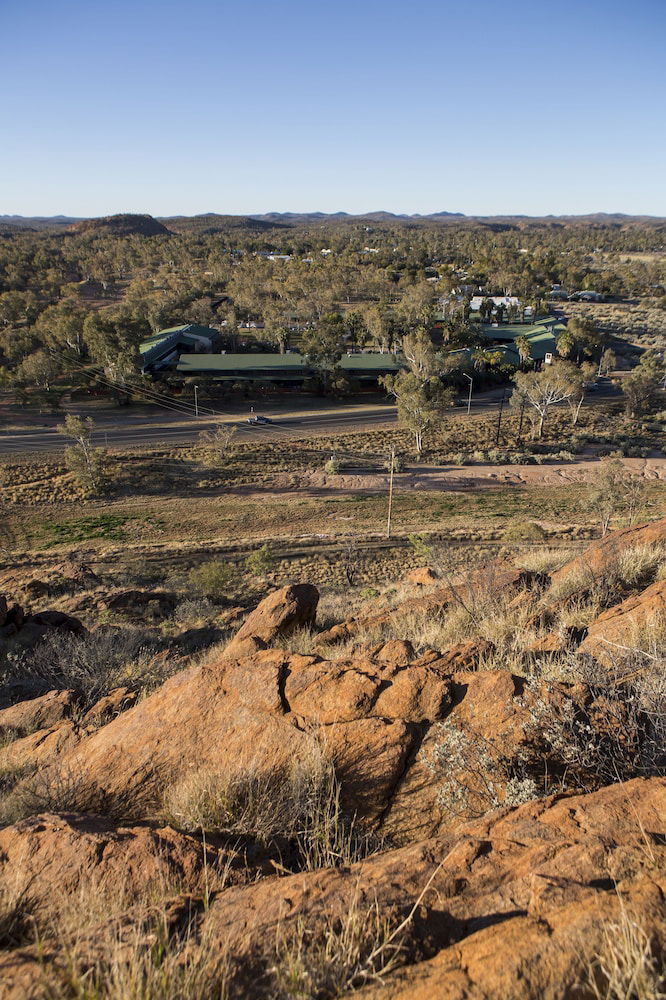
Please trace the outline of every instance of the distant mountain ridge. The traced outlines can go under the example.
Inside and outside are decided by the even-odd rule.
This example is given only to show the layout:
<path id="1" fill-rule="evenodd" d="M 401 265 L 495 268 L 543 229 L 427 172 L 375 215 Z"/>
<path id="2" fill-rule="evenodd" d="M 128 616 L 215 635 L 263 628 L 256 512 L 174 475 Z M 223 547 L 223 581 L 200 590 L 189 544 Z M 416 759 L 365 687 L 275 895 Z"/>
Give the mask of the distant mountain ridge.
<path id="1" fill-rule="evenodd" d="M 24 231 L 55 230 L 62 233 L 82 233 L 124 236 L 132 235 L 151 236 L 191 232 L 206 235 L 233 230 L 267 231 L 273 229 L 287 229 L 294 226 L 363 225 L 402 225 L 410 227 L 434 224 L 470 227 L 477 226 L 497 230 L 562 227 L 580 225 L 607 227 L 621 227 L 647 224 L 666 226 L 666 217 L 599 212 L 582 215 L 547 215 L 543 216 L 507 215 L 481 216 L 441 210 L 428 214 L 411 214 L 374 211 L 363 214 L 313 212 L 273 212 L 251 215 L 232 215 L 212 212 L 189 216 L 154 217 L 148 214 L 126 213 L 88 219 L 62 215 L 28 217 L 8 214 L 0 215 L 0 233 L 7 236 Z"/>

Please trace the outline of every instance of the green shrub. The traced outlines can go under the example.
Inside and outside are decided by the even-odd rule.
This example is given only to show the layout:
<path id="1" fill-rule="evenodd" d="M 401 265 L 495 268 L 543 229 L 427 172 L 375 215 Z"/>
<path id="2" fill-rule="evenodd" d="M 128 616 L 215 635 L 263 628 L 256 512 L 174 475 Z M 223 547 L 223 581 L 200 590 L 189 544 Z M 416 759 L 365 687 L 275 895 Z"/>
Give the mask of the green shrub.
<path id="1" fill-rule="evenodd" d="M 234 567 L 220 560 L 212 560 L 191 569 L 188 575 L 190 586 L 195 593 L 203 597 L 213 598 L 225 596 L 234 577 Z"/>
<path id="2" fill-rule="evenodd" d="M 261 576 L 270 571 L 275 562 L 275 557 L 269 544 L 265 543 L 261 547 L 248 555 L 245 561 L 246 570 L 256 576 Z"/>
<path id="3" fill-rule="evenodd" d="M 503 536 L 505 540 L 512 541 L 542 541 L 547 537 L 546 533 L 540 525 L 534 522 L 514 522 L 505 531 Z"/>
<path id="4" fill-rule="evenodd" d="M 420 557 L 427 558 L 431 553 L 431 547 L 426 540 L 425 536 L 420 534 L 410 534 L 408 537 L 409 542 L 413 548 L 416 555 Z"/>

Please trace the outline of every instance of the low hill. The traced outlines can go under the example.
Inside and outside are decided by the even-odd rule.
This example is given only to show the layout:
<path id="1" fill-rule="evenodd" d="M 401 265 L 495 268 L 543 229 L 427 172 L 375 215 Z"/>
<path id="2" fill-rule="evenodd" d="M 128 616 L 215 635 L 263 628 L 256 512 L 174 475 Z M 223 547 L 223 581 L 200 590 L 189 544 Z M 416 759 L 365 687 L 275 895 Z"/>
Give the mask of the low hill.
<path id="1" fill-rule="evenodd" d="M 241 230 L 259 232 L 289 228 L 285 222 L 272 221 L 268 218 L 255 218 L 247 216 L 238 216 L 213 213 L 206 213 L 201 215 L 166 217 L 161 220 L 168 225 L 171 231 L 193 233 L 204 235 L 227 232 L 234 230 Z"/>
<path id="2" fill-rule="evenodd" d="M 75 223 L 69 227 L 68 231 L 75 233 L 90 233 L 104 235 L 121 236 L 138 235 L 147 236 L 170 235 L 170 231 L 160 222 L 150 215 L 130 214 L 119 214 L 111 216 L 93 219 L 83 220 Z"/>

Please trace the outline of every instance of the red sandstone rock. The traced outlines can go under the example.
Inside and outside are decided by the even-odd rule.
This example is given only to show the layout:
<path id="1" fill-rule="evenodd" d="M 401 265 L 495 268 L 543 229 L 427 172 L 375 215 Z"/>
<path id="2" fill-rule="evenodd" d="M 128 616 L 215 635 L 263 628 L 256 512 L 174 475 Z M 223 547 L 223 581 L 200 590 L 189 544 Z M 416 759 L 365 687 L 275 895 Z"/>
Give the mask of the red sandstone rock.
<path id="1" fill-rule="evenodd" d="M 579 652 L 591 654 L 601 662 L 610 663 L 616 662 L 626 656 L 629 648 L 636 645 L 637 632 L 639 645 L 643 648 L 650 648 L 650 633 L 661 629 L 666 618 L 666 579 L 654 583 L 641 593 L 628 598 L 620 604 L 605 611 L 587 627 L 587 635 L 579 647 Z"/>
<path id="2" fill-rule="evenodd" d="M 603 575 L 605 569 L 612 564 L 621 552 L 636 545 L 651 545 L 666 543 L 666 517 L 656 521 L 612 532 L 591 544 L 581 555 L 573 559 L 551 575 L 551 584 L 561 584 L 569 578 L 575 578 L 580 572 L 589 573 L 592 579 Z"/>
<path id="3" fill-rule="evenodd" d="M 15 730 L 29 733 L 36 730 L 54 726 L 70 716 L 75 700 L 74 691 L 53 690 L 39 697 L 18 703 L 7 708 L 0 710 L 0 730 Z"/>
<path id="4" fill-rule="evenodd" d="M 319 596 L 317 589 L 310 584 L 293 584 L 285 587 L 267 596 L 249 616 L 227 647 L 224 655 L 235 656 L 246 647 L 240 646 L 243 641 L 251 638 L 268 645 L 277 638 L 287 636 L 297 628 L 314 624 Z"/>
<path id="5" fill-rule="evenodd" d="M 405 576 L 405 581 L 416 586 L 431 586 L 438 581 L 438 575 L 431 569 L 427 567 L 422 567 L 411 571 Z"/>

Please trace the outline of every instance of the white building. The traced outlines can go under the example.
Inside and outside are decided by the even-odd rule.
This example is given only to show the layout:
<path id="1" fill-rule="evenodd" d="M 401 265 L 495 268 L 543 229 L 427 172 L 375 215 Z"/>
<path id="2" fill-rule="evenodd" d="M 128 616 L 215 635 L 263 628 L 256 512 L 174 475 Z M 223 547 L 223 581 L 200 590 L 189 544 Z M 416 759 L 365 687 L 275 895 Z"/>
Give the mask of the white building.
<path id="1" fill-rule="evenodd" d="M 520 298 L 513 296 L 496 296 L 492 297 L 479 295 L 472 297 L 470 303 L 470 311 L 479 311 L 483 302 L 488 299 L 497 307 L 501 306 L 507 309 L 512 306 L 516 307 L 520 307 Z"/>

